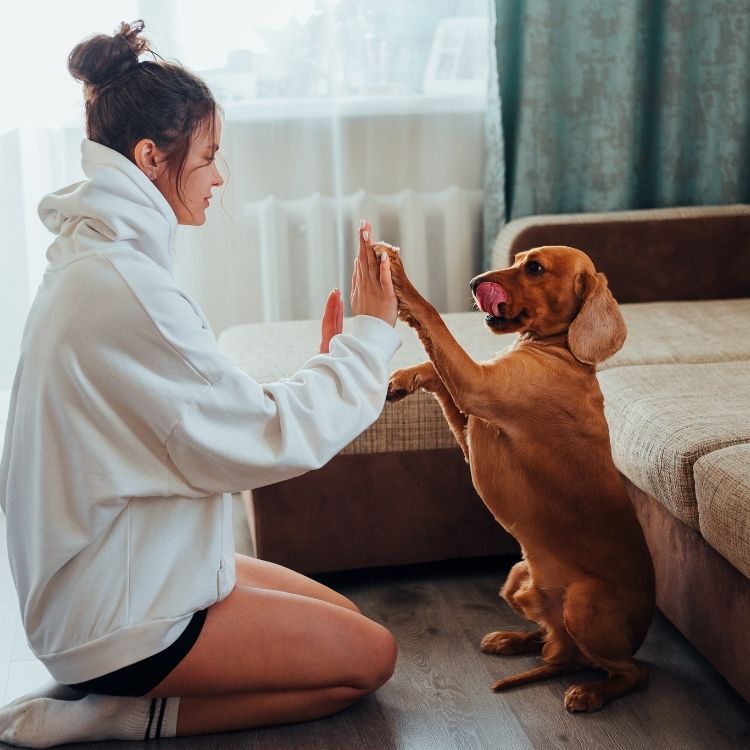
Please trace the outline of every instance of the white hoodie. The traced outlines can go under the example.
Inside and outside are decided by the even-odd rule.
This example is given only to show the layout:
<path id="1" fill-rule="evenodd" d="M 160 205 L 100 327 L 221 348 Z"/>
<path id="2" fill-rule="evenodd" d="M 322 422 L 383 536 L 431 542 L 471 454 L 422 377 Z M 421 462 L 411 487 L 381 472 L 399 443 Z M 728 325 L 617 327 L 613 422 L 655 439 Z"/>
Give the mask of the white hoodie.
<path id="1" fill-rule="evenodd" d="M 47 252 L 49 264 L 28 317 L 12 393 L 0 474 L 0 504 L 7 517 L 8 551 L 29 646 L 59 682 L 71 684 L 95 678 L 159 652 L 176 640 L 194 612 L 226 597 L 235 584 L 231 499 L 226 493 L 263 486 L 322 466 L 377 418 L 383 407 L 390 359 L 400 344 L 399 335 L 385 321 L 367 316 L 354 317 L 351 333 L 333 337 L 330 354 L 313 356 L 294 377 L 262 386 L 254 381 L 218 350 L 216 340 L 199 306 L 174 284 L 171 265 L 177 227 L 175 215 L 160 192 L 134 164 L 113 150 L 87 140 L 82 145 L 85 180 L 43 198 L 38 209 L 43 222 L 57 237 Z"/>

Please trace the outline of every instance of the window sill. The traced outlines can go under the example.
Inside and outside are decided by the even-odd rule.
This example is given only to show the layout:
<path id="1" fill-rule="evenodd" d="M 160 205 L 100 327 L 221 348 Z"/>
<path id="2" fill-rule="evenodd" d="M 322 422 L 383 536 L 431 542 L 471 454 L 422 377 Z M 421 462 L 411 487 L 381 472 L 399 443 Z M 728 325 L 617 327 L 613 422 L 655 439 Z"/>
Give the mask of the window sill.
<path id="1" fill-rule="evenodd" d="M 250 102 L 223 104 L 226 118 L 233 121 L 272 120 L 290 120 L 338 117 L 371 117 L 401 115 L 455 113 L 483 113 L 486 107 L 486 97 L 482 95 L 424 95 L 367 97 L 258 99 Z"/>

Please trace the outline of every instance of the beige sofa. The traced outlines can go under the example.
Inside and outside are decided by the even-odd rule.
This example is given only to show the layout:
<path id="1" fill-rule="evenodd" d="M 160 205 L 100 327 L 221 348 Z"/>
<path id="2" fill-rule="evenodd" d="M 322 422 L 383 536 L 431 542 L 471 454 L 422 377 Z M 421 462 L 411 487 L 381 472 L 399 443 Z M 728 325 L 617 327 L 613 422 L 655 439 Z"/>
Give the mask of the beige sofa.
<path id="1" fill-rule="evenodd" d="M 641 520 L 655 562 L 658 606 L 745 698 L 750 702 L 750 650 L 745 637 L 750 630 L 750 205 L 593 214 L 533 217 L 509 223 L 498 236 L 492 265 L 503 268 L 514 252 L 545 244 L 570 244 L 588 251 L 598 268 L 606 273 L 629 328 L 623 349 L 599 368 L 614 457 Z M 258 556 L 308 572 L 404 563 L 518 551 L 515 541 L 496 524 L 473 491 L 468 470 L 433 397 L 423 393 L 385 407 L 379 420 L 321 470 L 246 494 L 248 517 Z M 316 348 L 318 321 L 239 325 L 222 333 L 219 345 L 259 381 L 273 380 L 295 371 Z M 470 355 L 482 360 L 509 343 L 512 337 L 492 337 L 485 329 L 480 312 L 446 314 L 447 324 Z M 393 360 L 394 368 L 425 359 L 414 333 L 402 326 L 404 345 Z"/>

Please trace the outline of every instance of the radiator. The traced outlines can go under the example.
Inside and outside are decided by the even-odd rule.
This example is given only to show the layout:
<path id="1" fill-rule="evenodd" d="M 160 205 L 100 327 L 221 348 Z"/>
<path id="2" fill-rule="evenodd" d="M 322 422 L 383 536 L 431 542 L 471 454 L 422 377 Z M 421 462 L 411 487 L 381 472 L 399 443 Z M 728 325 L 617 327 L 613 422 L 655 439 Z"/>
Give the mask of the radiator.
<path id="1" fill-rule="evenodd" d="M 273 196 L 244 205 L 244 218 L 248 239 L 259 251 L 263 320 L 299 319 L 320 317 L 323 302 L 332 287 L 340 287 L 348 306 L 353 261 L 357 248 L 357 230 L 361 217 L 371 220 L 374 238 L 401 247 L 404 264 L 413 283 L 442 313 L 472 309 L 468 282 L 479 270 L 481 254 L 481 227 L 482 191 L 453 187 L 430 193 L 407 190 L 385 196 L 360 191 L 339 199 L 317 193 L 295 200 L 280 199 Z"/>

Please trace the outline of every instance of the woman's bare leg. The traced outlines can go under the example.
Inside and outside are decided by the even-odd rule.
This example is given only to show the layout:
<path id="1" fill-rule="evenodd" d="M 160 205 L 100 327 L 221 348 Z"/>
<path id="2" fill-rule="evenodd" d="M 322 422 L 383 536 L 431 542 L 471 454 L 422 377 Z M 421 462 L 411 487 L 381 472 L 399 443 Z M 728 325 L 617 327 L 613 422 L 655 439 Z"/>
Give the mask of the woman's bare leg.
<path id="1" fill-rule="evenodd" d="M 189 657 L 148 698 L 84 695 L 56 684 L 45 686 L 0 709 L 0 733 L 4 742 L 35 747 L 99 739 L 121 739 L 196 734 L 313 719 L 335 713 L 378 687 L 392 673 L 396 645 L 387 631 L 359 614 L 354 604 L 321 584 L 279 566 L 239 556 L 237 561 L 238 587 L 225 602 L 211 607 L 204 630 Z M 150 698 L 159 694 L 172 699 L 158 703 Z M 171 698 L 183 692 L 190 697 Z"/>
<path id="2" fill-rule="evenodd" d="M 356 605 L 343 595 L 316 581 L 302 574 L 277 564 L 240 554 L 235 554 L 237 585 L 256 588 L 262 588 L 293 593 L 329 602 L 346 608 L 356 612 L 360 611 Z"/>
<path id="3" fill-rule="evenodd" d="M 230 695 L 201 698 L 181 698 L 177 727 L 177 736 L 181 737 L 247 729 L 315 720 L 335 714 L 361 699 L 367 693 L 357 693 L 348 688 L 324 688 L 310 691 L 287 691 L 282 694 L 266 693 Z"/>
<path id="4" fill-rule="evenodd" d="M 397 649 L 393 636 L 383 627 L 347 607 L 301 594 L 238 585 L 226 599 L 210 607 L 201 635 L 183 661 L 148 696 L 182 696 L 176 732 L 180 736 L 308 720 L 335 713 L 375 690 L 389 678 L 394 669 Z"/>

